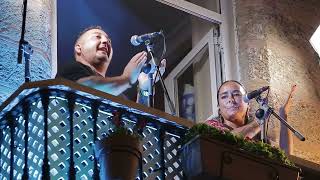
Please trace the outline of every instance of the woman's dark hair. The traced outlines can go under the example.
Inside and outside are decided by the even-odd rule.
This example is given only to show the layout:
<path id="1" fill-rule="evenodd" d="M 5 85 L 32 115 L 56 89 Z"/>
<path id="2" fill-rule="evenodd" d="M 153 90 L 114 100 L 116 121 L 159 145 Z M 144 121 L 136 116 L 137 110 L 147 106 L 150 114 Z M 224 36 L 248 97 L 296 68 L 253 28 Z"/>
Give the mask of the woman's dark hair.
<path id="1" fill-rule="evenodd" d="M 239 84 L 245 91 L 245 93 L 247 92 L 243 84 L 235 80 L 228 80 L 224 82 L 223 82 L 218 89 L 217 94 L 217 103 L 219 107 L 219 96 L 220 90 L 223 85 L 227 83 L 232 82 Z M 218 116 L 220 122 L 224 123 L 224 120 L 221 114 L 220 113 L 220 109 L 218 110 L 219 118 Z M 246 114 L 245 124 L 247 124 L 250 118 L 249 117 L 248 108 Z"/>

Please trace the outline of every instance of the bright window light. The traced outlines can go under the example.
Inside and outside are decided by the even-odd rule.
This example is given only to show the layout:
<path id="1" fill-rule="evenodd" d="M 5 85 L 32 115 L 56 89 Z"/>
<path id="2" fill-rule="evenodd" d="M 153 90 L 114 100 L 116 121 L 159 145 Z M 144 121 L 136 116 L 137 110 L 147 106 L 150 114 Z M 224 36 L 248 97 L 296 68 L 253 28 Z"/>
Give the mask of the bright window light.
<path id="1" fill-rule="evenodd" d="M 311 44 L 315 50 L 318 54 L 320 57 L 320 24 L 314 33 L 311 37 L 309 41 L 310 41 Z"/>

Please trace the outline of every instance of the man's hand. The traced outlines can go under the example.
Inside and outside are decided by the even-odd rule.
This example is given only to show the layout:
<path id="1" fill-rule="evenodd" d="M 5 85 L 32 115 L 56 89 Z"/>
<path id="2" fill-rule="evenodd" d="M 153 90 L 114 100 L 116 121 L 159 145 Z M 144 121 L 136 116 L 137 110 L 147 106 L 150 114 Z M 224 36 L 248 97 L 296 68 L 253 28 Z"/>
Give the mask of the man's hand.
<path id="1" fill-rule="evenodd" d="M 139 84 L 139 88 L 142 90 L 147 90 L 150 83 L 149 82 L 148 74 L 146 74 L 143 72 L 141 72 L 138 78 Z M 167 60 L 163 59 L 160 64 L 159 67 L 161 75 L 162 76 L 164 74 L 166 66 L 166 61 Z M 154 71 L 153 76 L 154 82 L 157 82 L 160 78 L 158 75 L 156 80 L 155 78 L 157 73 L 156 69 L 152 69 L 151 71 Z M 153 67 L 151 68 L 156 68 L 154 67 Z"/>
<path id="2" fill-rule="evenodd" d="M 143 66 L 147 59 L 147 53 L 143 51 L 138 53 L 134 56 L 132 58 L 126 66 L 123 72 L 122 77 L 123 77 L 128 80 L 130 84 L 134 84 L 137 80 Z"/>

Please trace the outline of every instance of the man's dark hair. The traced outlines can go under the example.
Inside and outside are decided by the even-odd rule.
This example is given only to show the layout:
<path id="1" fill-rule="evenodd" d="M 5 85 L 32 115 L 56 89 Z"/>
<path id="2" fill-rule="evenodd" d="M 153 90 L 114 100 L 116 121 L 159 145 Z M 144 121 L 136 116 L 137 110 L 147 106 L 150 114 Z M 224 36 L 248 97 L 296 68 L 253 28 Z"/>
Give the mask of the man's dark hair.
<path id="1" fill-rule="evenodd" d="M 86 32 L 90 30 L 95 29 L 103 30 L 101 26 L 92 26 L 88 27 L 83 30 L 79 33 L 75 42 L 75 44 L 76 44 L 82 35 L 86 33 Z"/>

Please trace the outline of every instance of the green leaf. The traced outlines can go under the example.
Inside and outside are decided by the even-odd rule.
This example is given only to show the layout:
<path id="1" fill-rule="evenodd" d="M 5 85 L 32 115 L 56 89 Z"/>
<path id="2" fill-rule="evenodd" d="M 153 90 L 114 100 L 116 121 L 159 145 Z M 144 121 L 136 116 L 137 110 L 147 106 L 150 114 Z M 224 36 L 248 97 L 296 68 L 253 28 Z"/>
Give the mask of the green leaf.
<path id="1" fill-rule="evenodd" d="M 253 153 L 260 156 L 278 161 L 286 165 L 292 166 L 295 167 L 295 165 L 288 159 L 283 150 L 265 143 L 258 141 L 247 140 L 240 136 L 236 136 L 231 133 L 232 132 L 220 130 L 218 129 L 203 123 L 199 123 L 190 128 L 186 134 L 183 140 L 184 144 L 191 140 L 193 138 L 198 135 L 207 137 L 223 142 L 227 144 L 233 145 L 240 149 L 242 149 L 248 152 Z"/>

